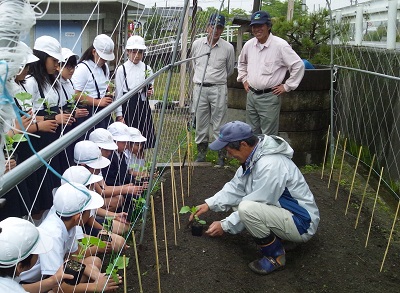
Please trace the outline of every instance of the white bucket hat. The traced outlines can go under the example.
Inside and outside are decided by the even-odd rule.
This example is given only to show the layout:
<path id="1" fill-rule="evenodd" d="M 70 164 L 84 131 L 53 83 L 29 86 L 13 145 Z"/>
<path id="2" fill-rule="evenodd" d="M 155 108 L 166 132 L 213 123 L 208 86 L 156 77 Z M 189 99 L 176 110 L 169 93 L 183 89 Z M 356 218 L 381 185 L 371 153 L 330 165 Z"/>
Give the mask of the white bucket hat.
<path id="1" fill-rule="evenodd" d="M 132 36 L 127 40 L 126 49 L 133 49 L 142 50 L 146 50 L 147 48 L 145 44 L 145 40 L 141 37 L 136 35 L 137 36 Z"/>
<path id="2" fill-rule="evenodd" d="M 97 54 L 103 59 L 107 61 L 115 60 L 115 56 L 113 52 L 114 50 L 114 43 L 112 39 L 108 36 L 104 34 L 99 34 L 94 40 L 93 45 L 96 50 Z"/>
<path id="3" fill-rule="evenodd" d="M 77 183 L 72 182 L 69 184 L 64 184 L 59 187 L 55 193 L 53 201 L 53 205 L 57 214 L 61 216 L 68 217 L 81 213 L 87 210 L 96 209 L 101 207 L 104 205 L 104 201 L 102 197 L 97 193 L 88 189 L 84 185 Z"/>
<path id="4" fill-rule="evenodd" d="M 62 185 L 68 182 L 72 182 L 79 183 L 83 185 L 87 186 L 93 183 L 99 182 L 99 181 L 103 180 L 103 176 L 99 175 L 93 174 L 86 168 L 83 166 L 71 166 L 63 173 L 61 181 L 61 185 Z"/>
<path id="5" fill-rule="evenodd" d="M 26 64 L 33 63 L 39 60 L 39 58 L 34 55 L 31 48 L 29 47 L 24 43 L 20 41 L 19 44 L 19 45 L 23 51 L 27 52 L 27 53 L 24 59 L 24 61 L 22 65 L 25 66 Z"/>
<path id="6" fill-rule="evenodd" d="M 41 36 L 35 40 L 34 49 L 40 51 L 47 53 L 47 54 L 56 59 L 60 61 L 62 61 L 62 49 L 60 44 L 55 38 L 48 36 Z"/>
<path id="7" fill-rule="evenodd" d="M 95 143 L 99 147 L 103 149 L 110 150 L 116 150 L 119 148 L 118 147 L 114 141 L 111 133 L 107 130 L 103 128 L 98 128 L 91 132 L 89 136 L 89 140 Z"/>
<path id="8" fill-rule="evenodd" d="M 117 141 L 128 142 L 133 142 L 132 138 L 129 131 L 129 127 L 125 124 L 121 122 L 115 122 L 111 124 L 110 124 L 107 129 L 112 135 L 113 139 Z"/>
<path id="9" fill-rule="evenodd" d="M 77 142 L 74 148 L 74 162 L 78 164 L 85 164 L 90 167 L 96 169 L 101 169 L 106 167 L 110 165 L 110 160 L 102 156 L 101 152 L 99 148 L 95 143 L 91 141 L 86 140 L 84 141 Z"/>
<path id="10" fill-rule="evenodd" d="M 66 63 L 70 57 L 74 56 L 77 59 L 80 57 L 71 50 L 67 48 L 62 48 L 62 60 L 60 60 L 61 62 Z"/>
<path id="11" fill-rule="evenodd" d="M 50 251 L 53 247 L 53 242 L 52 237 L 43 230 L 34 226 L 31 222 L 20 218 L 10 217 L 0 222 L 0 268 L 7 268 L 15 266 L 19 262 L 25 259 L 32 254 L 41 254 Z"/>
<path id="12" fill-rule="evenodd" d="M 139 129 L 132 127 L 128 127 L 130 135 L 132 140 L 130 141 L 137 142 L 145 142 L 147 139 L 143 136 L 142 135 Z"/>

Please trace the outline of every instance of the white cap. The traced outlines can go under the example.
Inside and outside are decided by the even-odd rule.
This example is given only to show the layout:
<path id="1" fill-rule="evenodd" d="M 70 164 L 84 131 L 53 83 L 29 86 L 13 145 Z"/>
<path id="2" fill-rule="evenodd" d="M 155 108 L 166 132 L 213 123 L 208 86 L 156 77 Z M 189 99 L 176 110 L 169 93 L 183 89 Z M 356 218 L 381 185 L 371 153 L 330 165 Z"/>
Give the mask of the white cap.
<path id="1" fill-rule="evenodd" d="M 52 237 L 43 230 L 34 226 L 31 222 L 17 217 L 10 217 L 0 222 L 0 268 L 5 268 L 14 266 L 19 262 L 25 259 L 32 254 L 41 254 L 50 251 L 53 247 L 53 242 Z"/>
<path id="2" fill-rule="evenodd" d="M 74 56 L 77 59 L 80 57 L 71 50 L 67 48 L 62 48 L 62 60 L 60 60 L 61 62 L 66 63 L 70 57 Z"/>
<path id="3" fill-rule="evenodd" d="M 100 175 L 92 174 L 88 169 L 83 166 L 71 166 L 63 173 L 61 181 L 61 185 L 62 185 L 68 182 L 72 182 L 79 183 L 86 186 L 100 181 L 104 178 Z"/>
<path id="4" fill-rule="evenodd" d="M 142 135 L 139 129 L 132 127 L 128 127 L 130 135 L 132 140 L 130 141 L 137 142 L 145 142 L 147 139 L 143 136 Z"/>
<path id="5" fill-rule="evenodd" d="M 60 44 L 55 38 L 48 36 L 41 36 L 35 40 L 34 49 L 40 51 L 47 53 L 47 54 L 56 59 L 60 61 L 62 61 L 62 52 L 61 54 L 62 49 Z"/>
<path id="6" fill-rule="evenodd" d="M 124 142 L 133 141 L 129 130 L 129 127 L 125 124 L 121 122 L 115 122 L 111 124 L 110 124 L 107 129 L 112 135 L 114 140 Z"/>
<path id="7" fill-rule="evenodd" d="M 29 47 L 24 43 L 20 41 L 19 44 L 19 45 L 21 48 L 22 49 L 27 52 L 27 53 L 24 59 L 23 66 L 27 65 L 25 64 L 33 63 L 39 60 L 39 58 L 34 55 L 31 48 Z"/>
<path id="8" fill-rule="evenodd" d="M 101 207 L 104 205 L 104 201 L 102 197 L 97 193 L 88 189 L 84 185 L 77 183 L 72 182 L 69 184 L 64 184 L 59 187 L 55 193 L 53 201 L 53 205 L 57 214 L 61 216 L 67 217 L 75 215 L 87 210 L 96 209 Z"/>
<path id="9" fill-rule="evenodd" d="M 74 162 L 78 164 L 85 164 L 90 167 L 96 169 L 101 169 L 106 167 L 110 165 L 110 160 L 102 156 L 101 152 L 99 148 L 95 143 L 91 141 L 85 140 L 86 141 L 81 141 L 75 144 L 74 151 Z"/>
<path id="10" fill-rule="evenodd" d="M 103 128 L 98 128 L 91 132 L 89 136 L 89 140 L 95 143 L 99 147 L 103 149 L 110 150 L 116 150 L 119 148 L 118 147 L 114 141 L 111 133 L 107 130 Z"/>
<path id="11" fill-rule="evenodd" d="M 114 50 L 114 43 L 110 37 L 104 34 L 99 34 L 94 40 L 93 45 L 96 50 L 96 51 L 101 58 L 105 60 L 110 61 L 115 59 L 115 56 L 113 52 Z"/>
<path id="12" fill-rule="evenodd" d="M 146 50 L 147 48 L 145 44 L 145 40 L 141 37 L 136 35 L 137 36 L 132 36 L 127 40 L 126 49 L 131 49 Z"/>

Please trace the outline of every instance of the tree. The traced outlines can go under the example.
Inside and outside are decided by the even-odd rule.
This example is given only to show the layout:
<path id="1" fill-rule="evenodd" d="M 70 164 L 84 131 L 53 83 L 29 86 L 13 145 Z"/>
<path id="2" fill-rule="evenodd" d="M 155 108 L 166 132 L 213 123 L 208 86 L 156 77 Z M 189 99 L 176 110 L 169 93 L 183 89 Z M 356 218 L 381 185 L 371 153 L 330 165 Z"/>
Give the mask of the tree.
<path id="1" fill-rule="evenodd" d="M 284 1 L 284 2 L 277 0 L 266 0 L 262 1 L 262 6 L 261 10 L 266 11 L 270 14 L 272 18 L 279 17 L 277 18 L 285 16 L 284 17 L 286 18 L 288 6 L 288 1 Z M 294 19 L 298 17 L 306 15 L 308 13 L 304 10 L 303 9 L 302 0 L 295 0 L 294 4 L 293 19 Z"/>

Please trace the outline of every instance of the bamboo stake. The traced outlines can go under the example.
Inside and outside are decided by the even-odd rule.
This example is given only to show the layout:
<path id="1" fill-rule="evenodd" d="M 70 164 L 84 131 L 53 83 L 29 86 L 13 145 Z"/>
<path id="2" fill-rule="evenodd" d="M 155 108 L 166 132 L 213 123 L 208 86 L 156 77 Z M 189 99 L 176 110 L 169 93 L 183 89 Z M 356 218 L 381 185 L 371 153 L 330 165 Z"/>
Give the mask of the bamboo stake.
<path id="1" fill-rule="evenodd" d="M 171 169 L 171 185 L 172 191 L 171 189 L 172 195 L 172 208 L 173 220 L 174 234 L 175 246 L 177 246 L 177 237 L 176 220 L 176 211 L 174 195 L 174 189 L 172 185 L 173 185 L 172 174 L 172 166 Z"/>
<path id="2" fill-rule="evenodd" d="M 400 206 L 400 200 L 399 200 L 397 208 L 394 219 L 391 230 L 390 235 L 388 241 L 388 242 L 384 255 L 380 269 L 380 272 L 382 272 L 383 267 L 387 254 L 389 248 L 393 233 L 397 218 Z"/>
<path id="3" fill-rule="evenodd" d="M 367 247 L 369 237 L 373 219 L 376 205 L 379 191 L 382 177 L 383 173 L 384 167 L 383 168 L 382 166 L 380 175 L 377 189 L 375 198 L 372 212 L 370 222 L 369 227 L 365 244 L 365 247 Z"/>
<path id="4" fill-rule="evenodd" d="M 327 153 L 329 141 L 330 131 L 330 124 L 328 127 L 326 142 L 324 155 L 323 160 L 322 171 L 321 175 L 321 179 L 323 179 L 325 164 Z"/>
<path id="5" fill-rule="evenodd" d="M 347 214 L 349 205 L 352 192 L 356 175 L 357 173 L 358 166 L 360 159 L 360 158 L 362 151 L 362 146 L 360 146 L 360 147 L 356 164 L 353 176 L 351 185 L 350 190 L 346 207 L 345 214 L 346 216 Z"/>
<path id="6" fill-rule="evenodd" d="M 355 224 L 355 229 L 357 228 L 359 219 L 361 212 L 362 208 L 365 198 L 367 188 L 369 185 L 370 176 L 372 172 L 373 167 L 375 158 L 375 154 L 374 153 L 372 160 L 367 179 L 363 193 L 362 199 L 360 205 L 358 212 L 358 213 Z"/>
<path id="7" fill-rule="evenodd" d="M 124 293 L 127 293 L 127 285 L 126 270 L 126 255 L 123 255 L 123 259 L 124 273 L 123 272 L 124 276 Z"/>
<path id="8" fill-rule="evenodd" d="M 335 148 L 333 159 L 332 161 L 330 173 L 328 183 L 328 189 L 330 186 L 330 182 L 332 177 L 334 165 L 335 160 L 338 147 L 339 143 L 340 135 L 340 130 L 338 133 L 338 136 Z"/>
<path id="9" fill-rule="evenodd" d="M 175 201 L 175 206 L 177 218 L 178 226 L 179 231 L 180 229 L 180 220 L 178 203 L 177 198 L 176 184 L 175 177 L 175 170 L 174 170 L 172 154 L 171 155 L 171 179 L 172 197 L 173 201 Z"/>
<path id="10" fill-rule="evenodd" d="M 190 176 L 191 168 L 190 145 L 190 134 L 187 130 L 187 152 L 188 156 L 187 158 L 188 162 L 187 175 L 187 195 L 189 198 L 190 194 Z"/>
<path id="11" fill-rule="evenodd" d="M 166 254 L 166 261 L 167 271 L 169 275 L 169 266 L 168 249 L 167 235 L 166 228 L 165 210 L 164 199 L 164 193 L 163 182 L 161 182 L 161 187 L 162 205 L 163 225 L 164 229 L 164 238 Z"/>
<path id="12" fill-rule="evenodd" d="M 182 202 L 182 206 L 185 206 L 184 195 L 183 179 L 182 172 L 182 168 L 181 155 L 180 144 L 178 150 L 179 162 L 180 178 L 181 192 Z"/>
<path id="13" fill-rule="evenodd" d="M 345 138 L 344 145 L 343 149 L 341 162 L 339 174 L 337 185 L 335 196 L 335 201 L 337 198 L 338 192 L 340 184 L 341 176 L 343 165 L 345 153 L 346 150 L 347 138 Z"/>
<path id="14" fill-rule="evenodd" d="M 134 230 L 132 230 L 132 236 L 133 240 L 134 248 L 135 257 L 137 270 L 138 276 L 139 285 L 140 293 L 143 293 L 142 283 L 141 280 L 141 276 L 139 264 L 138 257 L 137 249 L 135 237 Z"/>
<path id="15" fill-rule="evenodd" d="M 151 207 L 152 217 L 153 229 L 154 243 L 156 262 L 156 266 L 158 282 L 158 292 L 161 292 L 161 286 L 160 273 L 159 264 L 158 249 L 157 240 L 156 223 L 154 207 L 154 201 L 153 196 L 150 196 L 151 200 Z"/>

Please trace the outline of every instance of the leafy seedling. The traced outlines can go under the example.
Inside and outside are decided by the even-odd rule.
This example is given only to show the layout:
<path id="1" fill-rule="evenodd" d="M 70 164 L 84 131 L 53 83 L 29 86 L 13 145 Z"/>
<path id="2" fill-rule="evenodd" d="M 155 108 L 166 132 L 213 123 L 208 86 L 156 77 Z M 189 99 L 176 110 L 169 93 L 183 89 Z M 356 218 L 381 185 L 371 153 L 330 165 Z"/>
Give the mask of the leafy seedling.
<path id="1" fill-rule="evenodd" d="M 78 259 L 81 260 L 84 258 L 85 252 L 87 249 L 93 246 L 97 246 L 99 248 L 104 248 L 106 247 L 106 243 L 102 241 L 98 238 L 93 236 L 86 236 L 88 237 L 84 237 L 81 241 L 78 242 L 79 247 L 79 251 L 77 255 L 72 255 L 74 256 Z"/>
<path id="2" fill-rule="evenodd" d="M 116 283 L 118 283 L 119 282 L 118 277 L 118 270 L 124 269 L 124 268 L 128 266 L 129 262 L 129 257 L 125 257 L 125 264 L 123 256 L 119 256 L 109 263 L 106 270 L 106 274 L 111 276 Z"/>
<path id="3" fill-rule="evenodd" d="M 206 221 L 199 219 L 200 218 L 196 215 L 195 214 L 198 210 L 199 209 L 195 206 L 189 207 L 191 206 L 183 206 L 180 211 L 180 212 L 178 213 L 183 214 L 191 212 L 190 213 L 195 216 L 194 217 L 195 222 L 201 225 L 205 225 L 206 223 Z"/>
<path id="4" fill-rule="evenodd" d="M 33 106 L 31 104 L 32 95 L 30 93 L 24 92 L 20 92 L 15 95 L 15 98 L 22 102 L 21 108 L 22 107 L 25 111 Z"/>
<path id="5" fill-rule="evenodd" d="M 23 142 L 27 141 L 27 140 L 23 134 L 14 134 L 13 136 L 9 136 L 7 133 L 5 136 L 5 144 L 4 148 L 7 153 L 12 153 L 14 150 L 14 143 Z"/>

